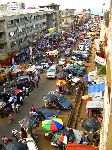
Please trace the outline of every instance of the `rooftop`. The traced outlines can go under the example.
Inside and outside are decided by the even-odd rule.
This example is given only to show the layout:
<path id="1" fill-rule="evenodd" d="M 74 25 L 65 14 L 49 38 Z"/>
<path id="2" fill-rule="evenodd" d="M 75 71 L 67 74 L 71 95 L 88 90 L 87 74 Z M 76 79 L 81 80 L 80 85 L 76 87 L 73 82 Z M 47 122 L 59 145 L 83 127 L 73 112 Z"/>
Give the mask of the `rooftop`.
<path id="1" fill-rule="evenodd" d="M 39 7 L 43 7 L 54 6 L 60 6 L 60 5 L 52 3 L 44 6 L 43 4 L 43 6 L 39 6 Z"/>
<path id="2" fill-rule="evenodd" d="M 27 9 L 20 10 L 10 11 L 6 10 L 8 11 L 1 11 L 0 14 L 0 18 L 10 16 L 15 16 L 16 14 L 16 16 L 24 14 L 30 14 L 31 13 L 32 14 L 37 12 L 41 14 L 42 13 L 50 12 L 55 11 L 53 9 L 43 8 L 34 8 L 30 7 Z"/>

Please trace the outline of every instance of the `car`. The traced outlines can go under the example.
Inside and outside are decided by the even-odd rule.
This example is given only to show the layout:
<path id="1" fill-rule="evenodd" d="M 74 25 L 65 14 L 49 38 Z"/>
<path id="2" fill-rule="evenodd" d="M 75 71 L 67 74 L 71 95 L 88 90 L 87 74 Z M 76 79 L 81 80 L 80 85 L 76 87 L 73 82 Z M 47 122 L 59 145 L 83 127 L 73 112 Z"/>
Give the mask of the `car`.
<path id="1" fill-rule="evenodd" d="M 56 78 L 57 70 L 57 66 L 56 65 L 52 65 L 47 71 L 46 75 L 47 79 L 53 78 L 54 80 Z"/>
<path id="2" fill-rule="evenodd" d="M 64 58 L 62 58 L 60 59 L 58 64 L 60 65 L 64 65 L 66 63 L 66 59 Z"/>
<path id="3" fill-rule="evenodd" d="M 36 110 L 36 111 L 40 120 L 44 120 L 49 117 L 56 117 L 56 116 L 50 109 L 43 107 L 39 108 Z"/>

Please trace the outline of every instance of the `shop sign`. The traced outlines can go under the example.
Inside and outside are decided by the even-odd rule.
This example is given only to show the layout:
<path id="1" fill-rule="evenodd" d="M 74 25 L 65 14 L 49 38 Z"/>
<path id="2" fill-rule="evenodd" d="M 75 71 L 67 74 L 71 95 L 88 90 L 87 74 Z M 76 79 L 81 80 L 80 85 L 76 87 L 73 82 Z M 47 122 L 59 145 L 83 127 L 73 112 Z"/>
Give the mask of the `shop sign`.
<path id="1" fill-rule="evenodd" d="M 95 61 L 100 64 L 105 66 L 106 64 L 106 59 L 98 56 L 96 54 L 95 59 Z"/>

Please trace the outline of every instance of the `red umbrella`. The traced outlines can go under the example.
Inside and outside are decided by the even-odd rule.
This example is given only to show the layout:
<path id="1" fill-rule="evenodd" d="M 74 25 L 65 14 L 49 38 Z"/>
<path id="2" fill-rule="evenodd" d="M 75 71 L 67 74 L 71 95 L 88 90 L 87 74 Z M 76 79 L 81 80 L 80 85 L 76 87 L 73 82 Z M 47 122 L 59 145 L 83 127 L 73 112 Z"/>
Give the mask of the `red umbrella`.
<path id="1" fill-rule="evenodd" d="M 13 88 L 14 92 L 15 97 L 21 90 L 16 87 Z"/>
<path id="2" fill-rule="evenodd" d="M 19 64 L 18 69 L 22 69 L 22 68 Z"/>
<path id="3" fill-rule="evenodd" d="M 23 71 L 20 69 L 15 69 L 17 70 L 13 70 L 12 73 L 13 74 L 18 74 L 16 73 Z"/>

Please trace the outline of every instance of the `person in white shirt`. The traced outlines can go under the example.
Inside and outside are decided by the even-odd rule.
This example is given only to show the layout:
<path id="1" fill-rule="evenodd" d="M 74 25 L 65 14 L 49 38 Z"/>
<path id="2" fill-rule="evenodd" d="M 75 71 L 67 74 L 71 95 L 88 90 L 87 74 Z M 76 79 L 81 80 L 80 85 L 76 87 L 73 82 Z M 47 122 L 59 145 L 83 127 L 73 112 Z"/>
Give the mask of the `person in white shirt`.
<path id="1" fill-rule="evenodd" d="M 13 137 L 17 137 L 18 131 L 15 129 L 12 130 L 12 135 Z"/>
<path id="2" fill-rule="evenodd" d="M 13 112 L 15 112 L 15 107 L 14 103 L 11 104 Z"/>
<path id="3" fill-rule="evenodd" d="M 16 113 L 20 113 L 19 106 L 19 104 L 16 104 Z"/>

